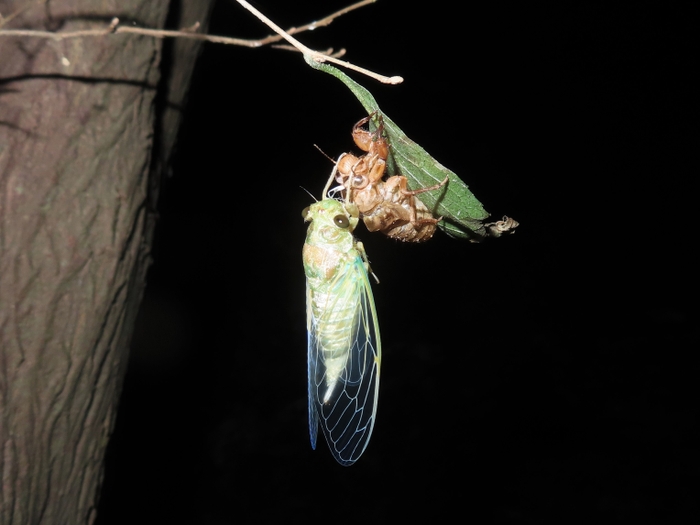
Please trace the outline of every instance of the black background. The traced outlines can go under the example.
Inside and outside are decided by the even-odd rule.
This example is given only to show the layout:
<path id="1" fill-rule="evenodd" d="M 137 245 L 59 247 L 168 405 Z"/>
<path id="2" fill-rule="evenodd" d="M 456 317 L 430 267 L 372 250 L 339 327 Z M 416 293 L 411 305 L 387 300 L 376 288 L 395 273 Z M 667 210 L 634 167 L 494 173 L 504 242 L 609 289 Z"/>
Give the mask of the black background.
<path id="1" fill-rule="evenodd" d="M 306 230 L 300 211 L 320 194 L 333 165 L 312 146 L 316 144 L 332 158 L 352 149 L 351 126 L 364 115 L 361 105 L 338 80 L 306 66 L 299 54 L 270 48 L 254 49 L 206 44 L 195 75 L 171 177 L 165 183 L 151 268 L 114 436 L 110 446 L 98 523 L 259 523 L 304 521 L 363 524 L 420 519 L 461 519 L 478 523 L 696 522 L 698 507 L 697 317 L 696 192 L 698 165 L 697 7 L 694 2 L 576 3 L 562 2 L 418 3 L 383 0 L 298 37 L 312 48 L 347 47 L 346 60 L 385 74 L 405 77 L 403 85 L 386 86 L 351 72 L 351 76 L 372 91 L 381 108 L 412 138 L 468 184 L 496 220 L 505 213 L 522 223 L 515 235 L 474 245 L 438 234 L 425 245 L 406 245 L 357 228 L 381 283 L 374 287 L 384 349 L 379 415 L 370 445 L 358 463 L 348 469 L 336 465 L 323 441 L 315 452 L 309 448 L 306 411 L 305 304 L 301 250 Z M 346 6 L 346 1 L 259 2 L 255 5 L 283 27 L 302 25 Z M 235 2 L 218 2 L 209 32 L 256 39 L 270 32 Z"/>

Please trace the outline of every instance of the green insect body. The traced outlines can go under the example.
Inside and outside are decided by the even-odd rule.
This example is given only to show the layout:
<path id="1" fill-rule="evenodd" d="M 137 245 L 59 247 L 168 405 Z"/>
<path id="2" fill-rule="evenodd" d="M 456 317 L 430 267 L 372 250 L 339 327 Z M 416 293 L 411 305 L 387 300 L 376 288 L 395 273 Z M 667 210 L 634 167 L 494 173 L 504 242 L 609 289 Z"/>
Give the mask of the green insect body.
<path id="1" fill-rule="evenodd" d="M 336 460 L 343 465 L 352 465 L 364 451 L 370 438 L 376 417 L 381 355 L 381 347 L 375 307 L 368 276 L 368 265 L 362 244 L 355 240 L 352 232 L 358 223 L 359 215 L 356 206 L 327 198 L 311 205 L 304 213 L 305 220 L 311 222 L 303 249 L 303 260 L 307 281 L 308 376 L 309 384 L 309 422 L 311 445 L 315 450 L 319 423 Z"/>

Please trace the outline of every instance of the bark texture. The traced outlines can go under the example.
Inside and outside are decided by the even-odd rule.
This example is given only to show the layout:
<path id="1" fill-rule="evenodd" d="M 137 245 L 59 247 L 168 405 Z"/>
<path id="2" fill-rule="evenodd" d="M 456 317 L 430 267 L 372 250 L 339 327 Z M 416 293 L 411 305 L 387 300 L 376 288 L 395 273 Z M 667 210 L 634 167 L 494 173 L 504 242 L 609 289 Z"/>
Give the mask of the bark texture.
<path id="1" fill-rule="evenodd" d="M 103 456 L 114 422 L 135 317 L 142 296 L 155 217 L 154 208 L 160 172 L 173 147 L 182 104 L 199 44 L 192 41 L 170 41 L 172 60 L 162 69 L 163 41 L 134 35 L 110 35 L 57 41 L 34 38 L 0 37 L 0 475 L 0 522 L 4 525 L 93 523 L 102 474 Z M 5 27 L 61 31 L 105 26 L 113 16 L 148 27 L 164 27 L 168 15 L 173 26 L 206 23 L 211 2 L 192 0 L 173 6 L 169 0 L 53 0 L 41 2 L 0 1 L 0 12 L 4 17 L 30 6 Z"/>

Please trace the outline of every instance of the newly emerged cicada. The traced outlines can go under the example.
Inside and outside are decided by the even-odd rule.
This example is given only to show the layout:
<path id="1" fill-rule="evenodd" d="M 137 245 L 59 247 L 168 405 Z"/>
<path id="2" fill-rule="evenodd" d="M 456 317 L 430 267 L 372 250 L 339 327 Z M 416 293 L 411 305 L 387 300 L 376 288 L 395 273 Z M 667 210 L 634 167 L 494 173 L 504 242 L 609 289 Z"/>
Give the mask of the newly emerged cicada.
<path id="1" fill-rule="evenodd" d="M 341 184 L 344 197 L 347 202 L 356 204 L 366 226 L 369 231 L 380 231 L 388 236 L 402 241 L 421 242 L 429 240 L 433 235 L 440 218 L 434 218 L 429 209 L 418 199 L 417 194 L 438 189 L 448 182 L 448 178 L 438 184 L 429 187 L 412 190 L 408 189 L 408 180 L 405 176 L 394 175 L 383 181 L 390 146 L 383 137 L 383 124 L 381 120 L 376 131 L 372 133 L 363 129 L 363 125 L 367 123 L 372 115 L 360 120 L 354 125 L 352 135 L 357 146 L 367 153 L 360 157 L 347 153 L 338 158 L 336 180 Z"/>
<path id="2" fill-rule="evenodd" d="M 335 167 L 321 199 L 303 211 L 304 220 L 310 223 L 303 249 L 303 262 L 306 279 L 308 347 L 308 399 L 310 440 L 312 448 L 316 448 L 319 423 L 334 457 L 341 465 L 350 466 L 361 456 L 368 444 L 376 418 L 381 360 L 381 346 L 375 306 L 368 276 L 369 266 L 363 245 L 354 238 L 353 232 L 359 221 L 357 206 L 328 197 L 328 191 L 338 166 Z"/>

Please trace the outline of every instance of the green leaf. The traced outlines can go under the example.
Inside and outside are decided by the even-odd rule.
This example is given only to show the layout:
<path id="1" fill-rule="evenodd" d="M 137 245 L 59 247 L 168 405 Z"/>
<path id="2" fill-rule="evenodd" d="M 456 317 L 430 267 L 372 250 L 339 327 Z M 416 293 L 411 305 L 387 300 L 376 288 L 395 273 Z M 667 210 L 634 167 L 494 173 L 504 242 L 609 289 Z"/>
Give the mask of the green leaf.
<path id="1" fill-rule="evenodd" d="M 342 81 L 353 93 L 369 114 L 376 113 L 372 125 L 375 130 L 381 114 L 384 124 L 385 135 L 390 147 L 390 157 L 387 161 L 387 170 L 390 175 L 402 175 L 408 178 L 410 189 L 418 189 L 438 184 L 448 177 L 448 184 L 437 190 L 421 193 L 419 198 L 428 208 L 435 217 L 443 217 L 438 226 L 449 235 L 477 242 L 488 236 L 489 232 L 483 222 L 489 215 L 464 182 L 453 172 L 441 164 L 427 153 L 422 147 L 413 141 L 385 114 L 380 109 L 375 99 L 369 91 L 336 68 L 324 63 L 315 62 L 312 57 L 305 56 L 307 63 L 312 67 L 332 75 Z"/>

